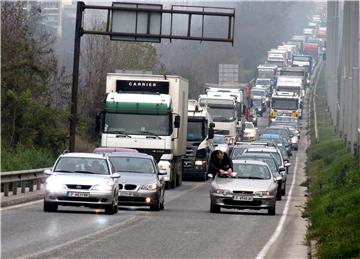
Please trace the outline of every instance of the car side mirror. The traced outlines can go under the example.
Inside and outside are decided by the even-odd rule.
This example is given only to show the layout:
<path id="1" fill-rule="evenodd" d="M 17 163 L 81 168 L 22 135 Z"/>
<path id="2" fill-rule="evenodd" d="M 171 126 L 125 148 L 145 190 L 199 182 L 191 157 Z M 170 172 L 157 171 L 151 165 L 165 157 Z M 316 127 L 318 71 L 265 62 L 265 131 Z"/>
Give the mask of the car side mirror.
<path id="1" fill-rule="evenodd" d="M 45 171 L 44 169 L 44 174 L 48 175 L 52 175 L 52 173 L 53 173 L 51 169 L 46 169 Z"/>
<path id="2" fill-rule="evenodd" d="M 286 168 L 281 166 L 282 167 L 279 167 L 278 171 L 281 172 L 287 171 L 286 170 Z"/>
<path id="3" fill-rule="evenodd" d="M 120 174 L 116 172 L 117 173 L 113 173 L 111 176 L 110 174 L 110 178 L 120 178 Z"/>
<path id="4" fill-rule="evenodd" d="M 208 130 L 208 139 L 213 139 L 214 137 L 214 130 L 211 126 Z"/>
<path id="5" fill-rule="evenodd" d="M 180 115 L 176 115 L 175 117 L 174 124 L 174 128 L 180 128 L 180 119 L 181 119 Z"/>
<path id="6" fill-rule="evenodd" d="M 211 122 L 210 124 L 209 122 L 209 128 L 215 128 L 215 123 Z"/>

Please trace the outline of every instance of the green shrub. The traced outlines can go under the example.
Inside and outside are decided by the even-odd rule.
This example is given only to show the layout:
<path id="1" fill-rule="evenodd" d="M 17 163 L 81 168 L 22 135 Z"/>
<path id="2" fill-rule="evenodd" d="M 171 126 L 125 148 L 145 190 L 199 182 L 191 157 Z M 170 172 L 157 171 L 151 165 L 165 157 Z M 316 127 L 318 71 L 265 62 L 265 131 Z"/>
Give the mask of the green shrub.
<path id="1" fill-rule="evenodd" d="M 15 149 L 10 149 L 2 148 L 1 153 L 1 170 L 2 172 L 6 171 L 23 170 L 41 168 L 50 167 L 54 163 L 55 159 L 52 155 L 52 153 L 45 149 L 40 149 L 32 147 L 26 148 L 21 145 L 17 145 Z"/>
<path id="2" fill-rule="evenodd" d="M 360 172 L 359 163 L 347 149 L 343 141 L 334 135 L 329 115 L 325 110 L 325 106 L 324 97 L 320 95 L 324 92 L 324 85 L 322 80 L 320 80 L 317 102 L 317 112 L 319 135 L 319 143 L 312 144 L 307 151 L 308 157 L 306 169 L 308 178 L 307 183 L 310 195 L 304 215 L 310 219 L 310 224 L 307 234 L 307 238 L 317 240 L 317 258 L 360 258 Z"/>

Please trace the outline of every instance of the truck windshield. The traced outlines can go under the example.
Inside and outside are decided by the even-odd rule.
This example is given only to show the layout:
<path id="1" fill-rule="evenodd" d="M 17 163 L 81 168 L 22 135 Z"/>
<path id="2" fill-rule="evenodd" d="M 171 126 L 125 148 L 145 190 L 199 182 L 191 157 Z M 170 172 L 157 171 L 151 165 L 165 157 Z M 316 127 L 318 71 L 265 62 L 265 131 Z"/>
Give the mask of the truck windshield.
<path id="1" fill-rule="evenodd" d="M 161 115 L 145 114 L 132 114 L 110 113 L 106 113 L 105 116 L 104 133 L 123 133 L 128 134 L 141 135 L 152 134 L 162 136 L 168 136 L 172 134 L 170 127 L 170 123 L 171 119 L 170 114 Z"/>
<path id="2" fill-rule="evenodd" d="M 256 81 L 256 85 L 270 85 L 271 83 L 270 79 L 257 79 Z M 267 74 L 270 74 L 266 76 L 270 77 L 269 78 L 273 76 L 273 73 L 271 72 Z M 266 72 L 261 72 L 261 76 L 263 73 L 265 74 Z"/>
<path id="3" fill-rule="evenodd" d="M 293 110 L 297 110 L 298 108 L 298 100 L 296 99 L 282 99 L 272 98 L 272 108 L 275 109 Z"/>
<path id="4" fill-rule="evenodd" d="M 272 70 L 258 70 L 257 75 L 258 78 L 272 78 L 274 75 L 274 71 Z M 262 83 L 257 83 L 260 84 Z M 266 84 L 265 82 L 264 84 Z"/>
<path id="5" fill-rule="evenodd" d="M 296 93 L 298 95 L 302 94 L 301 93 L 301 89 L 298 87 L 290 87 L 282 86 L 278 86 L 277 89 L 278 91 L 282 91 L 287 92 Z"/>
<path id="6" fill-rule="evenodd" d="M 198 141 L 203 140 L 206 136 L 204 133 L 204 121 L 188 121 L 188 125 L 187 138 L 188 141 Z"/>
<path id="7" fill-rule="evenodd" d="M 235 109 L 234 111 L 235 106 L 233 109 L 225 108 L 220 108 L 210 107 L 208 110 L 213 119 L 214 122 L 231 122 L 235 120 L 236 119 L 235 114 Z"/>

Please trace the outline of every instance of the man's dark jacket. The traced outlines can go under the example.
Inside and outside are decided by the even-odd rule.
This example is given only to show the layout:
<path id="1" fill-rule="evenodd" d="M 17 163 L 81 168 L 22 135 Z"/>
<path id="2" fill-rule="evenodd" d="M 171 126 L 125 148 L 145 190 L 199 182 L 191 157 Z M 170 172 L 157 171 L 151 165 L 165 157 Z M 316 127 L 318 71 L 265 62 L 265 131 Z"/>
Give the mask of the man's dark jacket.
<path id="1" fill-rule="evenodd" d="M 229 156 L 225 152 L 222 160 L 221 160 L 216 156 L 217 152 L 215 151 L 213 152 L 212 152 L 209 164 L 208 173 L 213 175 L 214 178 L 217 173 L 219 173 L 219 169 L 228 170 L 230 167 L 233 171 L 233 165 L 232 161 Z"/>

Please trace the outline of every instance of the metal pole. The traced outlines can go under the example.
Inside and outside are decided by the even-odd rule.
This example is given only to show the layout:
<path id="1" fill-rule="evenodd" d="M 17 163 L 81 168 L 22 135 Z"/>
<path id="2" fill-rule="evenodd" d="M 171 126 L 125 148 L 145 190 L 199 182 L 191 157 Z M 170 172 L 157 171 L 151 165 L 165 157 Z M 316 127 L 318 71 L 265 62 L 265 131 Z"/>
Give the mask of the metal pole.
<path id="1" fill-rule="evenodd" d="M 71 111 L 70 119 L 69 146 L 69 152 L 75 152 L 75 146 L 76 126 L 78 118 L 77 117 L 77 99 L 78 91 L 79 71 L 80 49 L 81 39 L 82 33 L 81 28 L 82 30 L 82 14 L 85 5 L 84 2 L 77 2 L 77 9 L 76 20 L 75 33 L 74 50 L 73 69 L 72 88 Z"/>

